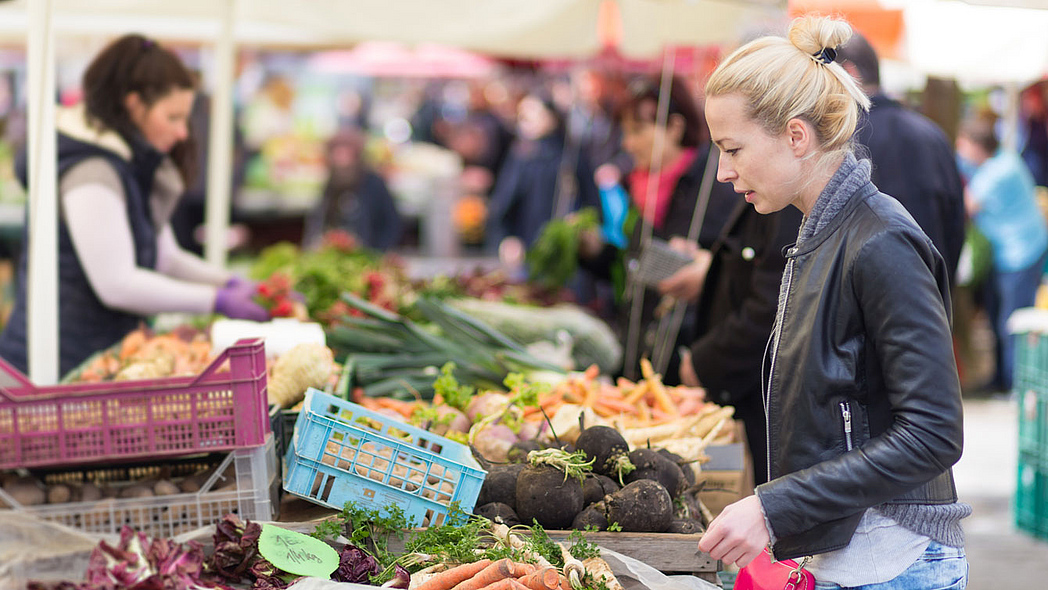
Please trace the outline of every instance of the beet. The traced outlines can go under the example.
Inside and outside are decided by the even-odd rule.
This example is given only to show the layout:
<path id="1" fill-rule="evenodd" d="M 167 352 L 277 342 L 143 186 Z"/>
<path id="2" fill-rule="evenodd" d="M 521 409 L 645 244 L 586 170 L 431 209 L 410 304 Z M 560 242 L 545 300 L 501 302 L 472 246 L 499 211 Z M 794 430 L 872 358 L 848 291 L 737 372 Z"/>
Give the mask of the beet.
<path id="1" fill-rule="evenodd" d="M 664 457 L 654 450 L 646 448 L 639 448 L 630 453 L 629 458 L 636 468 L 626 476 L 624 481 L 628 484 L 642 479 L 654 480 L 660 483 L 669 493 L 672 499 L 678 497 L 688 486 L 682 470 L 677 464 Z"/>
<path id="2" fill-rule="evenodd" d="M 492 502 L 479 507 L 474 510 L 474 514 L 488 519 L 494 522 L 501 522 L 509 526 L 514 526 L 521 523 L 518 516 L 512 507 L 500 502 Z"/>
<path id="3" fill-rule="evenodd" d="M 620 489 L 619 485 L 615 481 L 609 477 L 604 475 L 593 475 L 586 478 L 583 484 L 584 500 L 584 504 L 587 506 L 600 501 L 607 495 L 614 493 Z"/>
<path id="4" fill-rule="evenodd" d="M 526 462 L 528 453 L 535 450 L 540 450 L 545 448 L 542 444 L 534 440 L 524 440 L 513 443 L 507 454 L 507 459 L 512 463 L 522 463 Z"/>
<path id="5" fill-rule="evenodd" d="M 578 480 L 571 477 L 566 477 L 563 471 L 548 465 L 528 465 L 518 476 L 516 486 L 516 511 L 522 523 L 529 524 L 534 520 L 544 527 L 551 529 L 563 529 L 569 527 L 576 516 L 584 507 L 582 486 Z"/>
<path id="6" fill-rule="evenodd" d="M 594 527 L 598 530 L 603 531 L 607 530 L 609 525 L 605 506 L 604 502 L 596 502 L 588 506 L 576 516 L 572 523 L 571 527 L 575 530 L 585 530 L 590 527 Z"/>
<path id="7" fill-rule="evenodd" d="M 696 482 L 695 473 L 691 466 L 681 456 L 662 448 L 657 449 L 657 451 L 660 455 L 679 466 L 681 469 L 688 487 L 695 485 Z"/>
<path id="8" fill-rule="evenodd" d="M 609 523 L 618 523 L 624 532 L 663 532 L 668 528 L 673 518 L 673 502 L 665 488 L 655 480 L 641 479 L 628 484 L 616 493 L 610 495 L 605 501 Z"/>
<path id="9" fill-rule="evenodd" d="M 631 471 L 632 465 L 628 460 L 629 450 L 628 445 L 620 433 L 613 428 L 605 426 L 591 426 L 581 432 L 575 443 L 576 448 L 586 453 L 587 459 L 594 460 L 593 468 L 594 472 L 617 479 Z"/>
<path id="10" fill-rule="evenodd" d="M 515 510 L 516 504 L 516 490 L 518 476 L 524 468 L 524 464 L 514 464 L 510 465 L 492 465 L 489 469 L 477 498 L 476 505 L 480 506 L 495 502 L 502 503 Z"/>
<path id="11" fill-rule="evenodd" d="M 670 525 L 665 532 L 669 533 L 688 534 L 701 533 L 705 531 L 705 529 L 699 521 L 687 519 L 676 519 L 671 521 Z"/>

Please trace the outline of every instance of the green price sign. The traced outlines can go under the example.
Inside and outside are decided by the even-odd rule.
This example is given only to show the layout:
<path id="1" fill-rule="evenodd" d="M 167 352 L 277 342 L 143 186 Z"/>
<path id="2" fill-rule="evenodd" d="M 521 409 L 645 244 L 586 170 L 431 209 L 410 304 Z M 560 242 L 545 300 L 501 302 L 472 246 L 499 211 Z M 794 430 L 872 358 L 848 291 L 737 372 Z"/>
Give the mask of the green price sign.
<path id="1" fill-rule="evenodd" d="M 266 524 L 263 528 L 259 541 L 259 551 L 263 557 L 282 570 L 296 575 L 329 578 L 339 564 L 339 555 L 334 549 L 322 541 L 306 535 Z"/>

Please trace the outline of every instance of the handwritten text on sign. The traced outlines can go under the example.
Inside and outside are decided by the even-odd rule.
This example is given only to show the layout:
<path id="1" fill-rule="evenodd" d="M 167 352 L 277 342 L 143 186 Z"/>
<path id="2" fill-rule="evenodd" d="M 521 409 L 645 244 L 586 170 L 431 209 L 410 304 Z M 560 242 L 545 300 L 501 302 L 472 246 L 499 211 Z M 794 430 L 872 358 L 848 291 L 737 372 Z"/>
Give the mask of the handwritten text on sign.
<path id="1" fill-rule="evenodd" d="M 263 557 L 282 570 L 295 575 L 328 578 L 339 565 L 339 554 L 331 547 L 322 541 L 306 535 L 266 524 L 259 539 L 259 551 Z"/>

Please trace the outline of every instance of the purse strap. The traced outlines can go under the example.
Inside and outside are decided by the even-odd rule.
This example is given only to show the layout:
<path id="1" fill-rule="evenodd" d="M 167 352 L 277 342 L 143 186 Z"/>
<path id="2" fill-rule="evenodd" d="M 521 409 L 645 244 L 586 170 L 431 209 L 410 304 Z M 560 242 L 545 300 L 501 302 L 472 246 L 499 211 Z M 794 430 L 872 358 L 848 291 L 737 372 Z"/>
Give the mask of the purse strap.
<path id="1" fill-rule="evenodd" d="M 813 579 L 810 573 L 803 569 L 810 560 L 811 556 L 805 556 L 789 574 L 784 590 L 814 590 L 808 587 L 808 581 Z"/>

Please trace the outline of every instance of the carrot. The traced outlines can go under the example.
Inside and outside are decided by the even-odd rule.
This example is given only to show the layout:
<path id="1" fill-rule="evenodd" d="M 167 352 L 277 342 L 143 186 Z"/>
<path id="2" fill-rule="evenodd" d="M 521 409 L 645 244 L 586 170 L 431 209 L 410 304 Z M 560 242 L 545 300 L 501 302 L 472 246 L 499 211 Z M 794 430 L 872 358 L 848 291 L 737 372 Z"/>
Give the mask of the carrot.
<path id="1" fill-rule="evenodd" d="M 528 587 L 522 584 L 518 579 L 512 578 L 504 578 L 494 583 L 484 587 L 482 590 L 528 590 Z"/>
<path id="2" fill-rule="evenodd" d="M 633 389 L 637 384 L 624 377 L 619 376 L 616 380 L 616 386 L 618 389 L 623 391 Z"/>
<path id="3" fill-rule="evenodd" d="M 671 399 L 660 379 L 653 380 L 651 389 L 654 397 L 655 407 L 670 415 L 676 415 L 678 411 L 676 405 Z"/>
<path id="4" fill-rule="evenodd" d="M 598 400 L 597 405 L 613 410 L 617 413 L 626 413 L 635 414 L 637 410 L 636 406 L 627 402 L 627 401 L 617 398 L 604 396 Z"/>
<path id="5" fill-rule="evenodd" d="M 555 568 L 549 567 L 538 570 L 521 578 L 519 582 L 531 590 L 556 590 L 560 583 L 560 576 Z"/>
<path id="6" fill-rule="evenodd" d="M 480 590 L 505 578 L 515 578 L 515 565 L 508 557 L 489 564 L 473 576 L 463 581 L 452 587 L 452 590 Z M 447 587 L 433 588 L 433 590 L 447 590 Z"/>
<path id="7" fill-rule="evenodd" d="M 490 559 L 483 559 L 473 563 L 463 564 L 449 569 L 435 575 L 418 586 L 415 590 L 447 590 L 465 581 L 469 580 L 492 563 Z"/>
<path id="8" fill-rule="evenodd" d="M 629 394 L 625 396 L 623 401 L 629 404 L 634 405 L 645 397 L 649 389 L 649 383 L 646 381 L 641 381 Z"/>
<path id="9" fill-rule="evenodd" d="M 591 364 L 584 372 L 584 376 L 587 381 L 591 381 L 595 379 L 599 376 L 600 372 L 600 367 L 596 364 Z"/>
<path id="10" fill-rule="evenodd" d="M 600 396 L 599 385 L 592 383 L 590 383 L 582 388 L 585 392 L 583 406 L 592 408 L 597 402 Z"/>
<path id="11" fill-rule="evenodd" d="M 559 585 L 560 590 L 574 590 L 571 585 L 567 577 L 563 575 L 559 575 L 560 582 Z"/>

